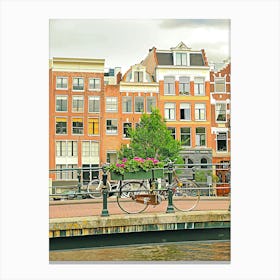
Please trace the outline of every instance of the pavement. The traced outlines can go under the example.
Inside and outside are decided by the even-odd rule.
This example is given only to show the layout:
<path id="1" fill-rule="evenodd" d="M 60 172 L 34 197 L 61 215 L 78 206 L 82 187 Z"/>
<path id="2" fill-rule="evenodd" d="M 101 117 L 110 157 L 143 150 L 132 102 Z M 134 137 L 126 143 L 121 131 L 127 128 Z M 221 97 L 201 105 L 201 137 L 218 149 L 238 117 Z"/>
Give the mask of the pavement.
<path id="1" fill-rule="evenodd" d="M 101 216 L 102 210 L 103 208 L 102 199 L 83 199 L 79 200 L 72 200 L 54 201 L 50 201 L 49 206 L 49 219 L 58 218 L 85 217 L 90 216 Z M 220 210 L 228 210 L 230 205 L 230 198 L 226 197 L 201 197 L 201 198 L 197 205 L 194 209 L 195 211 Z M 107 208 L 110 215 L 126 215 L 119 207 L 114 196 L 108 198 Z M 151 205 L 143 212 L 145 213 L 165 213 L 167 209 L 168 204 L 167 200 L 163 200 L 160 204 L 155 206 Z M 178 211 L 175 209 L 176 213 Z"/>

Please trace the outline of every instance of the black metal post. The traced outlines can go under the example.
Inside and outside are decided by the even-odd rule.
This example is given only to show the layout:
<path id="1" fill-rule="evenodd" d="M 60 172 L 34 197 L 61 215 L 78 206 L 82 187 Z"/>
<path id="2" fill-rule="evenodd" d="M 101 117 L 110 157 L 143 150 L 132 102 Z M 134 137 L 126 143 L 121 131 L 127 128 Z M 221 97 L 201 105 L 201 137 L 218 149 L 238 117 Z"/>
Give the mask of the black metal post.
<path id="1" fill-rule="evenodd" d="M 78 184 L 78 192 L 77 199 L 82 199 L 81 190 L 82 183 L 81 182 L 81 170 L 80 168 L 77 172 Z"/>
<path id="2" fill-rule="evenodd" d="M 107 176 L 108 178 L 107 172 L 104 166 L 102 168 L 103 173 L 102 176 L 103 188 L 102 186 L 103 202 L 103 207 L 102 211 L 101 216 L 109 216 L 109 213 L 107 208 L 107 204 L 108 192 L 106 184 L 107 184 Z"/>
<path id="3" fill-rule="evenodd" d="M 173 165 L 174 164 L 170 163 L 168 165 L 168 204 L 167 208 L 166 213 L 174 213 L 175 211 L 173 205 L 173 194 L 171 186 L 172 182 Z"/>

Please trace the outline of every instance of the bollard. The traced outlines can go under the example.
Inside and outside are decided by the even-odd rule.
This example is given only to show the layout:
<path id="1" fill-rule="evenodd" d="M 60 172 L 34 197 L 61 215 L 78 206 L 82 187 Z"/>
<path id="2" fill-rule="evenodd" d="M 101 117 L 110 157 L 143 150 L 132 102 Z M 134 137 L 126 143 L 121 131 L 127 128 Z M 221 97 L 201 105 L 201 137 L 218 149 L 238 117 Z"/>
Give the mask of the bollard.
<path id="1" fill-rule="evenodd" d="M 173 169 L 173 165 L 174 164 L 170 163 L 168 165 L 168 204 L 167 208 L 166 213 L 174 213 L 175 211 L 173 205 L 173 193 L 171 188 L 172 178 Z"/>
<path id="2" fill-rule="evenodd" d="M 81 184 L 82 186 L 81 179 L 81 171 L 80 168 L 77 172 L 78 184 L 78 192 L 77 199 L 82 199 L 81 192 Z"/>
<path id="3" fill-rule="evenodd" d="M 108 175 L 106 174 L 106 170 L 102 168 L 103 172 L 104 172 L 102 176 L 103 188 L 102 186 L 103 202 L 103 207 L 102 211 L 101 216 L 109 216 L 109 211 L 108 213 L 107 205 L 108 191 L 106 185 L 107 181 L 107 177 Z"/>

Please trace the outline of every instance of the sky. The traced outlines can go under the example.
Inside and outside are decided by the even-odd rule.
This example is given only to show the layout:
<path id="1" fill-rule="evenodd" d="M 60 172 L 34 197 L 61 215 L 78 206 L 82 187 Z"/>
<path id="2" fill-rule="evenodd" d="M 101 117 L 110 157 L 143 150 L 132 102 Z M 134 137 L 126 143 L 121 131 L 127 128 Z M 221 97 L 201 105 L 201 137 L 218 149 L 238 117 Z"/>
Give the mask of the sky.
<path id="1" fill-rule="evenodd" d="M 178 45 L 181 41 L 194 50 L 205 49 L 209 62 L 221 62 L 230 58 L 230 20 L 224 19 L 50 19 L 49 24 L 49 57 L 59 57 L 96 58 L 105 59 L 105 68 L 122 67 L 122 72 L 127 71 L 130 66 L 141 62 L 147 55 L 150 48 L 155 47 L 161 50 L 167 50 Z"/>

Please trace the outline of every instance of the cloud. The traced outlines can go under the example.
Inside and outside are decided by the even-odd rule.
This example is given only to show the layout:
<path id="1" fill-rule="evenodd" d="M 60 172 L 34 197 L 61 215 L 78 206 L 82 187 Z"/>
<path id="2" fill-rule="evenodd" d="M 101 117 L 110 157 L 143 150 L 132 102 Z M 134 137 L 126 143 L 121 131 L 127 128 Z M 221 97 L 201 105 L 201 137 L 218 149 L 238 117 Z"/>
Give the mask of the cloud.
<path id="1" fill-rule="evenodd" d="M 170 29 L 177 28 L 199 28 L 203 27 L 207 28 L 211 27 L 216 28 L 220 28 L 222 29 L 229 28 L 230 24 L 230 20 L 228 19 L 166 19 L 161 21 L 159 26 L 162 28 Z"/>

